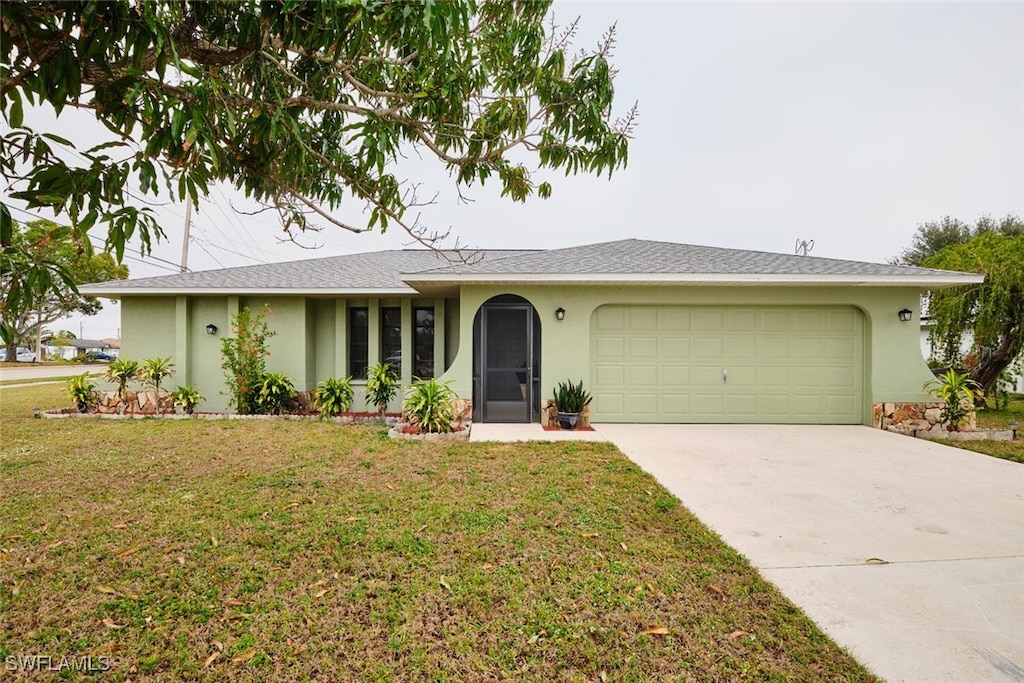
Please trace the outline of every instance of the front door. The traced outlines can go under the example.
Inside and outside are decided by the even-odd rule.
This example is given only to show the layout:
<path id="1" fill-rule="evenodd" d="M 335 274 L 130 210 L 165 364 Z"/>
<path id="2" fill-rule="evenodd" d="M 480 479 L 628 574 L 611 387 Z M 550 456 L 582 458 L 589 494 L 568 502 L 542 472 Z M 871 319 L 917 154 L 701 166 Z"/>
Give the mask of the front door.
<path id="1" fill-rule="evenodd" d="M 537 368 L 539 364 L 536 355 L 535 339 L 540 330 L 535 324 L 535 311 L 529 303 L 502 302 L 487 302 L 479 312 L 475 371 L 478 380 L 473 403 L 482 410 L 478 418 L 485 422 L 527 423 L 532 421 L 539 409 Z"/>

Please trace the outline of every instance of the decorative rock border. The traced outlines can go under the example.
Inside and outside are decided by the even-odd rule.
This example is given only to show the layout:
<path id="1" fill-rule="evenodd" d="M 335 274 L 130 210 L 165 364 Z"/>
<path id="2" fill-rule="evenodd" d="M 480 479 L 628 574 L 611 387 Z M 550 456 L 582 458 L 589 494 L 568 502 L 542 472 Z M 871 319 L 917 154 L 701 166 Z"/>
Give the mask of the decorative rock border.
<path id="1" fill-rule="evenodd" d="M 886 431 L 929 440 L 972 441 L 990 440 L 995 441 L 1013 441 L 1014 435 L 1013 430 L 985 429 L 970 431 L 950 431 L 941 429 L 937 430 L 933 429 L 917 430 L 905 427 L 889 426 Z"/>
<path id="2" fill-rule="evenodd" d="M 320 421 L 320 416 L 315 414 L 245 415 L 234 413 L 206 413 L 198 412 L 191 415 L 175 413 L 129 413 L 123 414 L 90 412 L 82 413 L 72 408 L 43 410 L 40 416 L 47 419 L 80 418 L 125 420 L 136 419 L 187 420 L 289 420 Z M 379 424 L 381 420 L 380 416 L 342 415 L 324 420 L 338 424 Z M 394 414 L 387 414 L 384 419 L 385 424 L 390 427 L 398 423 L 400 418 Z"/>
<path id="3" fill-rule="evenodd" d="M 940 402 L 888 402 L 873 404 L 873 427 L 898 432 L 915 432 L 919 434 L 926 431 L 946 433 L 948 431 L 942 423 L 941 414 L 944 404 Z M 976 414 L 972 411 L 965 418 L 958 432 L 972 432 L 976 430 Z"/>
<path id="4" fill-rule="evenodd" d="M 466 422 L 459 431 L 446 433 L 431 433 L 407 434 L 402 431 L 407 424 L 400 422 L 392 426 L 389 432 L 389 437 L 393 439 L 414 441 L 437 442 L 453 442 L 468 441 L 471 430 L 471 423 Z"/>

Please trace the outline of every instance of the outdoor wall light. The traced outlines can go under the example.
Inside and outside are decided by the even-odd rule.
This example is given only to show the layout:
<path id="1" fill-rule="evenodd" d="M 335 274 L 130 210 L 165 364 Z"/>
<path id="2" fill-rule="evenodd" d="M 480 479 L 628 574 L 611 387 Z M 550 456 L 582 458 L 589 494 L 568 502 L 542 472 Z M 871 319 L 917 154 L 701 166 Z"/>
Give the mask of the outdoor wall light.
<path id="1" fill-rule="evenodd" d="M 555 310 L 556 319 L 560 321 L 564 320 L 565 316 L 565 308 L 560 307 Z"/>
<path id="2" fill-rule="evenodd" d="M 215 335 L 218 329 L 216 325 L 211 323 L 212 324 L 207 324 L 205 329 L 206 329 L 207 334 L 211 335 Z"/>
<path id="3" fill-rule="evenodd" d="M 907 322 L 911 321 L 912 317 L 912 310 L 905 308 L 898 312 L 899 319 L 903 322 Z"/>

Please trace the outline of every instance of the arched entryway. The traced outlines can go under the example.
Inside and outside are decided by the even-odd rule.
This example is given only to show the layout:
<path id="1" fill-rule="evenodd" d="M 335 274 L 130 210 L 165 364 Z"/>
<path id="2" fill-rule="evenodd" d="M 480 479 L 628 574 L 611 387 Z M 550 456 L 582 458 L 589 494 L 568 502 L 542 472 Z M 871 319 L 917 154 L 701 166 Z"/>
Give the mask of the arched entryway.
<path id="1" fill-rule="evenodd" d="M 494 297 L 485 302 L 476 313 L 473 331 L 473 420 L 483 422 L 525 423 L 540 421 L 540 319 L 534 307 L 525 299 L 516 295 L 506 294 Z"/>

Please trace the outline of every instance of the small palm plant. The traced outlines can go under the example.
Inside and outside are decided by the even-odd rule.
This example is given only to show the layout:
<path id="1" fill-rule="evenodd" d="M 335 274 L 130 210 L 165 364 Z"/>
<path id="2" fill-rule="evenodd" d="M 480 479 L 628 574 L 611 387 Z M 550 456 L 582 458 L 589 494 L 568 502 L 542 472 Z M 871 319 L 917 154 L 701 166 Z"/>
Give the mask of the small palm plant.
<path id="1" fill-rule="evenodd" d="M 122 415 L 127 410 L 127 389 L 128 383 L 139 378 L 141 370 L 139 363 L 131 359 L 118 357 L 110 363 L 106 371 L 105 379 L 117 383 L 118 387 L 117 391 L 117 395 L 120 400 L 120 407 L 119 411 Z"/>
<path id="2" fill-rule="evenodd" d="M 153 385 L 158 397 L 160 392 L 160 382 L 174 374 L 175 364 L 171 362 L 170 357 L 157 357 L 143 360 L 141 367 L 140 374 L 141 379 L 147 384 Z"/>
<path id="3" fill-rule="evenodd" d="M 205 399 L 196 389 L 189 385 L 175 387 L 171 395 L 174 405 L 180 405 L 186 414 L 192 415 L 197 404 Z"/>
<path id="4" fill-rule="evenodd" d="M 390 402 L 398 392 L 398 381 L 389 364 L 384 362 L 379 362 L 367 370 L 367 376 L 366 393 L 367 401 L 378 408 L 379 413 L 383 416 Z"/>
<path id="5" fill-rule="evenodd" d="M 348 410 L 353 402 L 354 394 L 351 384 L 351 377 L 340 378 L 331 377 L 318 383 L 316 395 L 312 406 L 320 411 L 320 417 L 325 420 L 329 418 L 340 414 Z"/>
<path id="6" fill-rule="evenodd" d="M 417 379 L 410 389 L 403 404 L 403 409 L 410 424 L 419 428 L 422 432 L 435 433 L 453 432 L 455 419 L 453 401 L 457 396 L 449 386 L 449 382 L 441 383 L 435 379 L 423 380 Z"/>
<path id="7" fill-rule="evenodd" d="M 256 402 L 256 409 L 258 413 L 280 415 L 292 406 L 296 393 L 293 382 L 284 372 L 268 372 L 263 375 L 257 389 Z"/>
<path id="8" fill-rule="evenodd" d="M 978 383 L 973 380 L 965 373 L 961 373 L 951 368 L 945 373 L 925 383 L 923 388 L 944 403 L 941 414 L 943 422 L 948 424 L 950 430 L 957 430 L 962 422 L 966 419 L 973 410 L 975 397 L 979 387 Z"/>
<path id="9" fill-rule="evenodd" d="M 79 375 L 68 380 L 65 391 L 69 397 L 75 404 L 76 409 L 82 413 L 86 412 L 88 408 L 95 404 L 97 400 L 94 390 L 96 389 L 96 384 L 92 381 L 88 372 Z"/>

